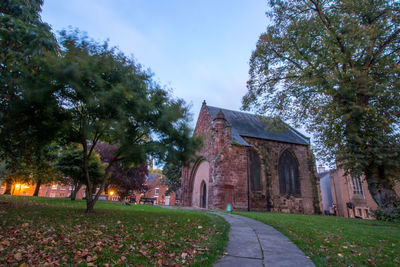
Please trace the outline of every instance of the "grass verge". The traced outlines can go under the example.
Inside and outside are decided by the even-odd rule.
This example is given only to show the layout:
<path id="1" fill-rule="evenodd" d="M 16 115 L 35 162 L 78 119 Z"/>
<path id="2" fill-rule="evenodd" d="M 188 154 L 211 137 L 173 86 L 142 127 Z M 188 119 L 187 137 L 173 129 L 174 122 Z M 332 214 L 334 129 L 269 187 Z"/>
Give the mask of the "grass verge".
<path id="1" fill-rule="evenodd" d="M 313 215 L 282 214 L 278 213 L 236 212 L 237 214 L 258 220 L 273 227 L 291 239 L 306 255 L 310 257 L 317 266 L 400 266 L 400 224 L 390 223 L 386 222 Z"/>
<path id="2" fill-rule="evenodd" d="M 223 252 L 228 239 L 229 225 L 220 217 L 203 212 L 180 210 L 169 210 L 154 206 L 144 205 L 136 205 L 124 206 L 119 203 L 105 202 L 98 202 L 95 207 L 96 214 L 84 214 L 85 202 L 77 200 L 46 198 L 20 197 L 0 195 L 0 265 L 22 266 L 21 264 L 41 266 L 73 265 L 82 266 L 107 266 L 136 264 L 135 266 L 185 265 L 204 266 L 211 266 Z"/>

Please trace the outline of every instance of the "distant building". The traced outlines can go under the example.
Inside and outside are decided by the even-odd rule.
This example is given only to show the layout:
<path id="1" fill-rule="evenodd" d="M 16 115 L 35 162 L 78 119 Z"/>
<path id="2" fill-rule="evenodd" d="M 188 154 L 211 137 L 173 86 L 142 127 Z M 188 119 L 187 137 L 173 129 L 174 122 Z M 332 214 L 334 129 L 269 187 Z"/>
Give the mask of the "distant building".
<path id="1" fill-rule="evenodd" d="M 349 175 L 345 176 L 343 168 L 329 171 L 329 176 L 332 199 L 332 204 L 336 209 L 336 214 L 341 217 L 373 219 L 372 211 L 377 209 L 378 206 L 372 197 L 369 191 L 367 182 L 364 177 L 353 177 Z M 400 183 L 397 183 L 395 187 L 396 192 L 400 197 Z M 326 183 L 321 178 L 321 189 L 322 199 L 324 199 L 322 183 Z"/>
<path id="2" fill-rule="evenodd" d="M 40 185 L 39 194 L 38 196 L 43 197 L 61 198 L 65 197 L 65 198 L 69 197 L 73 189 L 73 185 L 67 185 L 61 184 L 54 183 L 50 184 Z M 17 183 L 12 185 L 11 194 L 13 195 L 28 196 L 32 196 L 34 193 L 36 185 L 22 184 Z M 76 199 L 81 199 L 85 197 L 85 186 L 82 186 L 80 190 L 79 190 L 77 194 Z M 4 193 L 6 186 L 2 185 L 0 188 L 0 194 Z"/>
<path id="3" fill-rule="evenodd" d="M 135 192 L 137 202 L 140 202 L 140 199 L 143 198 L 152 199 L 154 202 L 154 204 L 161 205 L 175 205 L 176 199 L 176 194 L 173 192 L 169 195 L 167 197 L 166 192 L 168 190 L 168 186 L 162 183 L 162 182 L 158 174 L 149 174 L 145 182 L 145 186 L 147 189 L 146 191 L 141 193 L 139 192 Z"/>
<path id="4" fill-rule="evenodd" d="M 332 193 L 330 183 L 330 171 L 319 165 L 318 170 L 318 176 L 320 183 L 320 188 L 322 203 L 322 208 L 323 214 L 328 215 L 334 215 Z"/>

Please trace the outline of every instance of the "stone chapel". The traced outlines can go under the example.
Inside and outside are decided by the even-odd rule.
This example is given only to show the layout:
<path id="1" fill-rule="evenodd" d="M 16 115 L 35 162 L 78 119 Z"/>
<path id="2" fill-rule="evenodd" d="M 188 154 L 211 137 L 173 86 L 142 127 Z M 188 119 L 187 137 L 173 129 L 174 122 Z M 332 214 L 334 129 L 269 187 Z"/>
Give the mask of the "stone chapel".
<path id="1" fill-rule="evenodd" d="M 282 123 L 278 124 L 271 119 L 247 113 L 235 111 L 209 106 L 203 102 L 194 133 L 194 135 L 201 136 L 203 140 L 203 147 L 198 153 L 198 159 L 187 168 L 183 168 L 182 175 L 181 199 L 183 205 L 197 207 L 215 209 L 226 209 L 229 204 L 235 210 L 270 211 L 311 214 L 320 212 L 319 182 L 317 178 L 314 159 L 309 147 L 310 143 L 309 139 L 291 127 Z"/>

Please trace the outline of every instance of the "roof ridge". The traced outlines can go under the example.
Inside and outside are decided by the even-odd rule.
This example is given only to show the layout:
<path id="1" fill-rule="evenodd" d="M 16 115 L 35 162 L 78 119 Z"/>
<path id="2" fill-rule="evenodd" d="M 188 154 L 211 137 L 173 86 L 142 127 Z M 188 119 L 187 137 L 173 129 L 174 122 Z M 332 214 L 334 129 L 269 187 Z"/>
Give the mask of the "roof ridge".
<path id="1" fill-rule="evenodd" d="M 267 118 L 273 118 L 271 117 L 265 116 L 263 115 L 255 114 L 247 112 L 242 111 L 232 110 L 224 108 L 222 108 L 214 106 L 206 105 L 206 107 L 209 107 L 219 109 L 223 111 L 224 111 L 224 110 L 238 113 L 247 114 L 245 115 L 259 116 Z"/>

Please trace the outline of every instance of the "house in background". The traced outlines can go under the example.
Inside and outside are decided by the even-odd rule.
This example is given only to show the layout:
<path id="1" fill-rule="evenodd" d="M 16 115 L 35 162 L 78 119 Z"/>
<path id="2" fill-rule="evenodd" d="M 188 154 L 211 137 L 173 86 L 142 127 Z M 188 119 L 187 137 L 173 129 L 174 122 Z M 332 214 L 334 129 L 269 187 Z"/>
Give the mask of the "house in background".
<path id="1" fill-rule="evenodd" d="M 154 202 L 154 204 L 161 205 L 175 205 L 176 198 L 176 194 L 172 191 L 171 194 L 167 196 L 166 191 L 168 190 L 168 186 L 162 183 L 161 179 L 159 175 L 154 173 L 150 173 L 146 179 L 145 184 L 145 185 L 147 189 L 146 191 L 141 193 L 139 192 L 135 192 L 136 197 L 136 201 L 139 203 L 141 198 L 152 199 Z"/>
<path id="2" fill-rule="evenodd" d="M 41 197 L 64 198 L 69 197 L 73 189 L 72 185 L 67 185 L 54 183 L 50 184 L 41 185 L 40 187 L 38 196 Z M 36 185 L 22 184 L 17 183 L 12 185 L 11 193 L 12 195 L 27 196 L 32 196 L 35 190 Z M 76 199 L 81 199 L 85 197 L 85 186 L 82 186 L 80 190 L 79 190 L 77 194 Z M 3 194 L 7 186 L 3 185 L 0 188 L 0 194 Z"/>
<path id="3" fill-rule="evenodd" d="M 369 219 L 373 219 L 371 211 L 379 208 L 369 192 L 366 180 L 362 177 L 353 177 L 343 174 L 346 172 L 342 169 L 337 169 L 330 172 L 330 183 L 333 201 L 336 206 L 337 215 L 343 217 Z"/>

